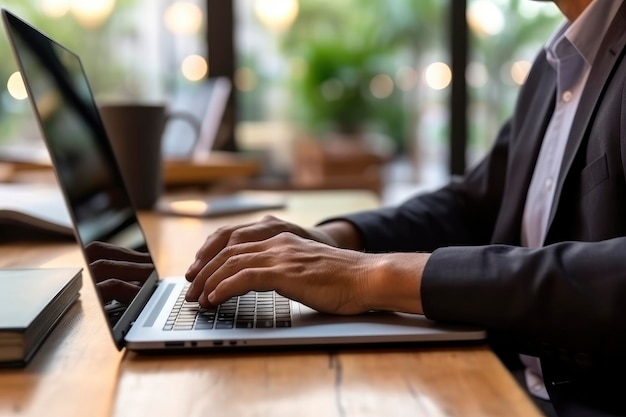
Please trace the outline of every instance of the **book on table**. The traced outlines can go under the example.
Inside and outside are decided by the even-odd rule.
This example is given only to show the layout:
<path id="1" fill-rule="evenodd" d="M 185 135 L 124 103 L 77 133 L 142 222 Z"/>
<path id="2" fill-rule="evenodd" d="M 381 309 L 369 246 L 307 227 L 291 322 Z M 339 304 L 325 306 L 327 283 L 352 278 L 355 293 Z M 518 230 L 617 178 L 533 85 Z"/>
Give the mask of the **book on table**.
<path id="1" fill-rule="evenodd" d="M 22 366 L 26 365 L 64 314 L 78 298 L 80 289 L 82 285 L 82 268 L 69 268 L 0 269 L 0 366 Z"/>
<path id="2" fill-rule="evenodd" d="M 4 241 L 8 240 L 33 239 L 46 239 L 67 240 L 74 239 L 74 234 L 70 217 L 59 188 L 49 184 L 23 183 L 0 183 L 0 239 Z"/>

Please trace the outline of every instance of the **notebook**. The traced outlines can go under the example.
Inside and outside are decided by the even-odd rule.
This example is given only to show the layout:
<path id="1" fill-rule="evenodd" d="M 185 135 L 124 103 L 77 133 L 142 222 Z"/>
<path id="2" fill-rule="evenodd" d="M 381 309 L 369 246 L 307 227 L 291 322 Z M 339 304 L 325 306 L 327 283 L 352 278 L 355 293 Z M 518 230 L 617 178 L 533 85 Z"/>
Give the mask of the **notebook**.
<path id="1" fill-rule="evenodd" d="M 77 299 L 82 285 L 82 270 L 78 268 L 40 268 L 18 269 L 0 269 L 0 367 L 24 366 L 28 363 L 52 330 Z"/>
<path id="2" fill-rule="evenodd" d="M 20 183 L 0 183 L 0 241 L 34 240 L 74 240 L 73 227 L 60 190 L 52 184 Z"/>
<path id="3" fill-rule="evenodd" d="M 374 343 L 462 341 L 482 339 L 487 335 L 482 329 L 436 323 L 420 315 L 374 312 L 356 316 L 338 316 L 322 314 L 294 301 L 285 299 L 273 292 L 251 293 L 223 304 L 214 310 L 199 310 L 197 304 L 183 302 L 187 281 L 182 277 L 160 278 L 155 270 L 145 237 L 131 203 L 104 129 L 79 57 L 3 8 L 3 19 L 45 141 L 71 216 L 77 240 L 81 245 L 91 276 L 117 348 L 136 350 L 214 348 L 223 349 L 253 347 Z"/>

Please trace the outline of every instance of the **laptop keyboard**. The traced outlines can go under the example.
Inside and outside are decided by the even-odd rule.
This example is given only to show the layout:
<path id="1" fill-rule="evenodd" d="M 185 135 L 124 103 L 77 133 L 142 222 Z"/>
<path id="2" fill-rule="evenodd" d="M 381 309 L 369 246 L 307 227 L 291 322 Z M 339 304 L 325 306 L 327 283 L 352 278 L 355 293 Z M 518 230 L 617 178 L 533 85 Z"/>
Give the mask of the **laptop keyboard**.
<path id="1" fill-rule="evenodd" d="M 200 330 L 246 328 L 280 328 L 291 327 L 291 319 L 290 304 L 288 299 L 272 291 L 268 292 L 250 292 L 241 296 L 232 298 L 217 307 L 206 309 L 200 307 L 198 302 L 190 302 L 185 300 L 185 295 L 187 291 L 187 285 L 181 292 L 164 326 L 163 330 Z"/>

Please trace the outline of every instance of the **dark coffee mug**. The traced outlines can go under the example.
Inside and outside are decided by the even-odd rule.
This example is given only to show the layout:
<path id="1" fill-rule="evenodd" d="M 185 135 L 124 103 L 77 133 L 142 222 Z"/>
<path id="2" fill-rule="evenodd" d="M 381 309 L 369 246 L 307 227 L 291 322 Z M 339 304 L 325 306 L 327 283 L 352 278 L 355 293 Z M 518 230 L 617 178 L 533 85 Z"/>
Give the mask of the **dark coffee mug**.
<path id="1" fill-rule="evenodd" d="M 163 189 L 162 176 L 162 135 L 167 121 L 175 117 L 185 119 L 193 125 L 196 131 L 199 131 L 198 123 L 190 114 L 178 113 L 168 114 L 164 104 L 135 103 L 107 103 L 99 106 L 99 111 L 131 199 L 136 209 L 143 210 L 153 209 Z"/>

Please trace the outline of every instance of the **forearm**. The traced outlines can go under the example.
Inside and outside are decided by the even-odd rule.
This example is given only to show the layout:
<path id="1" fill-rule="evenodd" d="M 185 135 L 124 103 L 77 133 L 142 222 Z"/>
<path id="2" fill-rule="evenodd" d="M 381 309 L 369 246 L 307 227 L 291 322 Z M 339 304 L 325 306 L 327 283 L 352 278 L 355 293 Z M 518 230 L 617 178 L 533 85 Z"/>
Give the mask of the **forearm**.
<path id="1" fill-rule="evenodd" d="M 332 240 L 332 242 L 325 242 L 330 243 L 334 246 L 341 248 L 355 250 L 362 250 L 363 246 L 362 237 L 360 231 L 351 223 L 347 221 L 338 220 L 319 225 L 314 228 L 314 230 L 322 233 Z"/>

